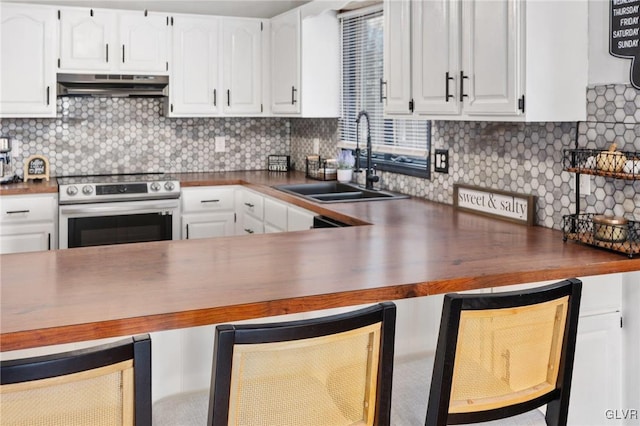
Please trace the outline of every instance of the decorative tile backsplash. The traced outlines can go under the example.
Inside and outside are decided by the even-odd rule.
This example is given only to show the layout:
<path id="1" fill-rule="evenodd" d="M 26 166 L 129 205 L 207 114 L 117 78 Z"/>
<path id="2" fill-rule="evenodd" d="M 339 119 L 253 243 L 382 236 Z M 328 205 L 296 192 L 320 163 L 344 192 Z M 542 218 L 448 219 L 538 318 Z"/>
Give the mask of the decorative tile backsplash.
<path id="1" fill-rule="evenodd" d="M 0 121 L 0 134 L 14 138 L 14 160 L 19 169 L 27 156 L 38 153 L 49 157 L 53 175 L 112 173 L 216 171 L 265 169 L 268 154 L 290 154 L 297 170 L 304 170 L 304 157 L 313 152 L 314 138 L 319 140 L 320 156 L 333 157 L 337 154 L 338 119 L 236 118 L 167 118 L 162 115 L 162 100 L 147 98 L 58 98 L 58 117 L 54 119 L 4 119 Z M 435 121 L 433 127 L 432 149 L 449 149 L 449 174 L 432 172 L 430 180 L 385 172 L 381 173 L 383 188 L 452 205 L 454 182 L 536 195 L 536 224 L 560 230 L 563 215 L 575 212 L 573 185 L 574 175 L 562 170 L 562 151 L 575 147 L 577 132 L 579 147 L 605 149 L 614 141 L 621 150 L 640 152 L 640 94 L 629 85 L 606 85 L 587 88 L 588 121 L 579 123 L 522 123 Z M 591 177 L 591 194 L 582 198 L 584 212 L 622 215 L 640 221 L 640 181 L 623 181 L 600 177 Z M 226 152 L 215 152 L 215 136 L 226 136 Z"/>
<path id="2" fill-rule="evenodd" d="M 579 147 L 607 149 L 614 140 L 620 149 L 640 152 L 640 94 L 629 85 L 594 86 L 587 90 L 588 121 L 579 123 L 536 123 L 435 121 L 433 126 L 432 149 L 440 148 L 449 150 L 449 174 L 432 172 L 430 180 L 381 171 L 383 188 L 452 205 L 454 183 L 462 183 L 532 195 L 536 195 L 536 223 L 541 226 L 560 229 L 563 215 L 575 213 L 574 174 L 563 171 L 562 157 L 564 149 L 575 148 L 577 131 Z M 584 212 L 621 215 L 631 219 L 640 220 L 640 181 L 622 181 L 601 177 L 591 177 L 591 195 L 583 197 L 582 204 Z M 291 148 L 293 157 L 303 157 L 312 150 L 311 138 L 321 136 L 321 153 L 326 156 L 334 156 L 338 136 L 338 120 L 300 120 L 294 125 L 292 119 Z"/>
<path id="3" fill-rule="evenodd" d="M 288 119 L 276 118 L 167 118 L 161 115 L 163 100 L 151 98 L 116 98 L 68 97 L 57 99 L 57 119 L 3 119 L 0 123 L 0 134 L 14 138 L 14 153 L 15 165 L 21 170 L 25 158 L 32 154 L 43 154 L 49 158 L 53 175 L 101 174 L 144 172 L 179 172 L 253 170 L 266 169 L 268 154 L 287 154 L 289 150 L 290 131 Z M 215 152 L 214 139 L 218 136 L 226 136 L 226 152 Z"/>

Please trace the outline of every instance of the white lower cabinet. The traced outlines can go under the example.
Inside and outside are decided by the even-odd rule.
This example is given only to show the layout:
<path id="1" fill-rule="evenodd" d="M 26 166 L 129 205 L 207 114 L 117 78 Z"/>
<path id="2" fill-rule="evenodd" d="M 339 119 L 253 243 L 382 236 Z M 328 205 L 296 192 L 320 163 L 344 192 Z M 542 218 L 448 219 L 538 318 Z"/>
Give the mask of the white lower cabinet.
<path id="1" fill-rule="evenodd" d="M 227 212 L 223 213 L 215 213 L 192 215 L 182 215 L 182 231 L 183 239 L 194 239 L 218 237 L 233 235 L 235 226 L 233 212 Z"/>
<path id="2" fill-rule="evenodd" d="M 264 224 L 261 220 L 249 214 L 244 213 L 241 220 L 241 228 L 239 231 L 239 235 L 254 234 L 261 234 L 265 233 L 265 229 Z"/>
<path id="3" fill-rule="evenodd" d="M 235 187 L 206 187 L 182 188 L 182 239 L 193 239 L 217 237 L 234 235 L 235 225 Z"/>
<path id="4" fill-rule="evenodd" d="M 0 198 L 0 254 L 40 251 L 55 249 L 57 245 L 56 233 L 57 213 L 57 194 L 45 194 L 43 195 L 28 195 L 4 196 Z"/>
<path id="5" fill-rule="evenodd" d="M 287 231 L 299 231 L 311 229 L 313 226 L 313 220 L 316 213 L 301 208 L 290 206 L 288 206 L 287 211 Z"/>
<path id="6" fill-rule="evenodd" d="M 614 312 L 580 317 L 579 322 L 572 382 L 568 424 L 573 425 L 587 426 L 611 425 L 621 424 L 619 420 L 607 419 L 607 410 L 622 408 L 622 329 L 620 325 L 620 312 Z"/>
<path id="7" fill-rule="evenodd" d="M 264 229 L 265 233 L 283 232 L 287 231 L 287 204 L 269 198 L 265 198 L 264 203 Z"/>
<path id="8" fill-rule="evenodd" d="M 236 193 L 236 198 L 237 202 L 236 209 L 237 216 L 236 231 L 236 235 L 259 234 L 264 233 L 264 226 L 263 222 L 264 214 L 264 198 L 261 194 L 245 188 L 240 188 Z"/>

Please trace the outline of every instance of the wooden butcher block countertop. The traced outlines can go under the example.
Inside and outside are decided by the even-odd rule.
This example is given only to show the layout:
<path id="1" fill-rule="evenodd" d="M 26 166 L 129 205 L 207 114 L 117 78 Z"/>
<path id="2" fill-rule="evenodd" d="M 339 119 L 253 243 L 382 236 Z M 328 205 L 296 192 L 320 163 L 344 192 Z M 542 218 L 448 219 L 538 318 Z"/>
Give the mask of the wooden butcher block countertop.
<path id="1" fill-rule="evenodd" d="M 640 270 L 640 260 L 562 240 L 562 232 L 540 227 L 529 227 L 458 211 L 450 206 L 414 198 L 397 200 L 326 204 L 313 203 L 272 189 L 272 185 L 306 181 L 300 173 L 283 174 L 263 172 L 178 174 L 182 187 L 239 184 L 322 214 L 328 214 L 361 226 L 282 233 L 105 246 L 20 254 L 1 255 L 0 350 L 5 351 L 16 349 L 209 324 L 458 291 L 554 279 Z"/>

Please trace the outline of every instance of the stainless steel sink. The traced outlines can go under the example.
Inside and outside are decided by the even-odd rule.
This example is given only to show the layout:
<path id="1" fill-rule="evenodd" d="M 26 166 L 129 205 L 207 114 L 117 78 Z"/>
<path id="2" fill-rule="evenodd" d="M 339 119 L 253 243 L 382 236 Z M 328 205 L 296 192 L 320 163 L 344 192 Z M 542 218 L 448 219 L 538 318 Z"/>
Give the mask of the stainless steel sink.
<path id="1" fill-rule="evenodd" d="M 323 181 L 325 182 L 298 184 L 280 185 L 273 187 L 284 192 L 300 196 L 321 203 L 353 202 L 360 201 L 388 200 L 408 198 L 407 195 L 387 191 L 377 190 L 368 190 L 358 185 L 341 183 L 336 181 Z"/>

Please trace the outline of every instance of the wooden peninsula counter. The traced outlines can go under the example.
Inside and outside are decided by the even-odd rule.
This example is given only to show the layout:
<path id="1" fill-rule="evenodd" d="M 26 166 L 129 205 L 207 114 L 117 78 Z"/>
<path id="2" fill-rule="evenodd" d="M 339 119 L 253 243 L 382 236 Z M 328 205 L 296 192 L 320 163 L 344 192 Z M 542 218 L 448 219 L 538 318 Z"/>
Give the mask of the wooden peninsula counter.
<path id="1" fill-rule="evenodd" d="M 237 172 L 179 175 L 183 186 L 245 184 L 266 194 L 317 212 L 345 220 L 368 225 L 285 233 L 93 247 L 0 256 L 0 347 L 2 351 L 217 323 L 457 291 L 579 276 L 605 274 L 640 270 L 640 260 L 562 240 L 562 232 L 540 227 L 528 227 L 457 211 L 450 206 L 414 198 L 400 200 L 329 204 L 315 204 L 273 189 L 271 185 L 304 181 L 302 174 L 283 175 L 264 172 Z"/>

